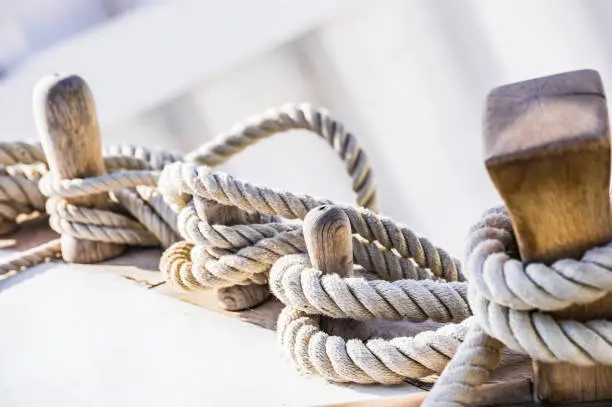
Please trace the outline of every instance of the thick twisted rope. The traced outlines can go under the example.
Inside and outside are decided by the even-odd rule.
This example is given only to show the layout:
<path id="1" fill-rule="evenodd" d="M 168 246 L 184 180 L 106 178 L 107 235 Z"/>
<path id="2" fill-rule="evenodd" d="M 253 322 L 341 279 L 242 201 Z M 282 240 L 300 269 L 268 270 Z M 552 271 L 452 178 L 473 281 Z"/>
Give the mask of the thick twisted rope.
<path id="1" fill-rule="evenodd" d="M 392 340 L 350 341 L 324 334 L 319 324 L 320 316 L 366 320 L 381 318 L 392 320 L 459 322 L 470 316 L 465 283 L 456 282 L 445 283 L 428 280 L 417 281 L 403 280 L 397 281 L 371 280 L 324 275 L 310 267 L 301 228 L 278 229 L 282 223 L 214 227 L 199 219 L 197 200 L 210 200 L 247 211 L 292 219 L 303 219 L 310 210 L 329 201 L 251 185 L 224 174 L 211 172 L 208 168 L 186 163 L 177 163 L 166 166 L 157 185 L 166 198 L 180 209 L 179 228 L 184 236 L 196 243 L 179 243 L 164 252 L 160 268 L 171 280 L 188 289 L 250 283 L 256 274 L 266 275 L 270 269 L 270 286 L 275 295 L 287 305 L 278 322 L 279 340 L 298 367 L 323 376 L 331 381 L 394 384 L 406 378 L 421 378 L 440 373 L 463 339 L 465 331 L 464 325 L 449 325 L 436 332 L 421 333 L 414 338 L 396 338 Z M 379 260 L 394 257 L 397 263 L 416 262 L 415 271 L 429 268 L 430 272 L 412 272 L 411 276 L 442 277 L 451 281 L 462 278 L 458 262 L 407 228 L 364 208 L 340 206 L 348 214 L 354 234 L 354 257 L 357 263 L 372 271 L 389 276 L 384 266 L 393 262 Z M 378 253 L 365 256 L 367 260 L 361 264 L 363 253 Z M 211 245 L 217 249 L 216 253 L 207 250 Z"/>
<path id="2" fill-rule="evenodd" d="M 479 386 L 486 382 L 491 371 L 499 365 L 504 345 L 495 339 L 484 333 L 476 321 L 472 320 L 469 332 L 455 355 L 447 366 L 423 404 L 423 407 L 461 407 L 473 405 Z"/>
<path id="3" fill-rule="evenodd" d="M 16 272 L 24 270 L 28 268 L 59 257 L 60 249 L 60 239 L 56 239 L 49 242 L 21 252 L 11 256 L 6 257 L 0 260 L 0 276 L 11 272 Z"/>
<path id="4" fill-rule="evenodd" d="M 402 280 L 391 282 L 379 280 L 368 281 L 361 278 L 341 278 L 337 275 L 323 275 L 321 271 L 313 269 L 306 255 L 284 256 L 273 265 L 270 278 L 271 291 L 287 306 L 279 318 L 277 326 L 279 340 L 286 354 L 290 356 L 298 368 L 336 382 L 398 384 L 406 378 L 421 379 L 441 372 L 464 339 L 467 323 L 447 325 L 433 332 L 424 332 L 412 337 L 397 337 L 390 340 L 376 339 L 365 341 L 354 339 L 346 340 L 338 336 L 331 336 L 324 332 L 320 324 L 322 316 L 336 318 L 350 318 L 356 320 L 386 319 L 419 322 L 429 319 L 439 322 L 462 322 L 471 315 L 467 302 L 465 283 L 446 283 L 429 280 L 416 281 Z"/>
<path id="5" fill-rule="evenodd" d="M 236 126 L 228 133 L 223 133 L 193 152 L 186 155 L 186 161 L 215 167 L 249 146 L 276 133 L 299 129 L 308 130 L 320 136 L 336 151 L 345 164 L 347 170 L 353 181 L 353 189 L 357 195 L 357 205 L 375 210 L 378 210 L 377 196 L 372 171 L 365 154 L 358 144 L 353 134 L 345 130 L 343 124 L 333 119 L 326 110 L 318 109 L 306 104 L 295 105 L 289 104 L 278 109 L 270 110 L 261 115 L 251 118 L 246 124 Z"/>
<path id="6" fill-rule="evenodd" d="M 466 283 L 457 282 L 443 283 L 431 280 L 418 281 L 406 279 L 393 281 L 375 280 L 368 281 L 362 278 L 342 278 L 337 274 L 325 275 L 319 270 L 309 267 L 308 257 L 303 255 L 283 258 L 276 262 L 271 272 L 270 283 L 273 293 L 285 304 L 310 314 L 320 314 L 334 318 L 350 318 L 356 320 L 371 320 L 375 319 L 394 320 L 408 320 L 414 322 L 422 322 L 429 319 L 438 322 L 459 322 L 471 316 L 468 304 Z"/>
<path id="7" fill-rule="evenodd" d="M 298 216 L 288 216 L 286 211 L 260 211 L 235 205 L 208 195 L 186 194 L 177 190 L 172 184 L 177 176 L 185 183 L 192 185 L 198 184 L 189 170 L 197 165 L 184 163 L 186 166 L 166 166 L 175 170 L 165 170 L 166 178 L 160 181 L 159 190 L 180 210 L 178 225 L 181 235 L 194 245 L 179 244 L 168 251 L 161 268 L 169 279 L 185 289 L 195 290 L 213 287 L 219 288 L 242 284 L 256 283 L 265 284 L 270 267 L 279 258 L 287 254 L 304 253 L 306 249 L 300 226 L 283 224 L 276 215 L 291 219 Z M 296 129 L 310 130 L 327 140 L 345 162 L 347 170 L 353 179 L 353 188 L 357 194 L 357 202 L 372 208 L 377 208 L 376 193 L 372 173 L 365 154 L 358 146 L 353 135 L 344 131 L 341 123 L 331 119 L 327 111 L 315 109 L 307 105 L 289 105 L 279 110 L 271 111 L 250 121 L 248 125 L 236 127 L 231 134 L 222 134 L 196 151 L 187 155 L 188 160 L 209 165 L 218 165 L 248 146 L 275 133 Z M 234 226 L 210 225 L 202 208 L 211 204 L 226 206 L 236 206 L 250 214 L 250 219 L 243 224 Z M 391 265 L 390 274 L 407 273 L 418 274 L 419 270 L 406 262 L 395 259 L 387 253 L 373 256 L 367 246 L 362 244 L 356 256 L 370 260 L 368 266 L 373 269 L 385 261 Z M 183 177 L 177 174 L 184 171 Z M 189 255 L 185 254 L 188 247 Z"/>
<path id="8" fill-rule="evenodd" d="M 297 195 L 264 187 L 255 186 L 249 183 L 235 179 L 229 175 L 210 171 L 208 167 L 187 163 L 174 163 L 165 168 L 159 180 L 159 189 L 171 203 L 184 210 L 194 196 L 203 199 L 211 200 L 227 206 L 234 206 L 247 211 L 281 216 L 287 219 L 303 219 L 310 210 L 318 206 L 332 203 L 326 199 L 318 199 L 305 195 Z M 388 250 L 395 250 L 402 257 L 413 260 L 419 267 L 430 269 L 434 276 L 450 281 L 462 280 L 459 262 L 442 249 L 436 247 L 426 238 L 420 237 L 406 227 L 397 224 L 388 218 L 377 214 L 367 209 L 340 205 L 349 218 L 353 231 L 365 240 L 371 242 L 375 241 Z"/>
<path id="9" fill-rule="evenodd" d="M 222 135 L 186 157 L 190 161 L 206 164 L 210 167 L 183 162 L 180 154 L 156 152 L 131 146 L 112 147 L 105 158 L 109 175 L 84 179 L 57 180 L 47 173 L 40 146 L 23 143 L 7 146 L 0 153 L 0 163 L 12 183 L 4 190 L 0 174 L 0 210 L 2 214 L 2 192 L 6 189 L 5 200 L 13 211 L 6 219 L 13 220 L 19 212 L 47 209 L 52 226 L 56 231 L 83 239 L 138 245 L 171 245 L 180 235 L 188 240 L 175 244 L 164 253 L 160 266 L 170 280 L 189 290 L 254 283 L 265 284 L 269 281 L 273 291 L 287 306 L 279 318 L 279 340 L 298 367 L 333 381 L 367 383 L 399 383 L 405 378 L 424 378 L 441 372 L 473 326 L 467 291 L 458 261 L 405 227 L 373 212 L 377 209 L 376 191 L 371 170 L 366 157 L 353 136 L 325 112 L 305 106 L 289 106 L 281 110 L 267 113 L 228 135 Z M 369 278 L 341 278 L 313 269 L 309 263 L 301 225 L 282 223 L 280 218 L 303 219 L 310 209 L 331 201 L 258 187 L 210 170 L 244 148 L 275 133 L 292 129 L 305 129 L 315 132 L 329 143 L 346 163 L 361 208 L 342 206 L 350 221 L 353 232 L 353 258 Z M 322 332 L 320 317 L 338 318 L 454 322 L 435 331 L 387 340 L 346 340 Z M 245 223 L 232 226 L 209 224 L 204 209 L 211 204 L 237 207 L 246 212 Z M 0 265 L 4 272 L 30 266 L 57 254 L 59 243 L 55 241 Z M 64 198 L 111 192 L 112 202 L 104 210 L 69 205 Z M 511 237 L 503 228 L 491 233 L 489 219 L 482 236 L 495 235 L 510 245 Z M 534 305 L 528 295 L 512 297 L 505 294 L 501 300 L 526 306 Z M 20 161 L 39 166 L 40 171 L 27 173 L 18 168 Z M 464 347 L 472 348 L 488 338 L 479 332 L 476 339 L 468 339 Z M 567 302 L 578 296 L 577 292 L 562 298 Z M 40 180 L 40 189 L 31 187 Z"/>
<path id="10" fill-rule="evenodd" d="M 285 353 L 291 357 L 298 369 L 321 376 L 333 382 L 378 383 L 390 385 L 402 383 L 406 378 L 419 379 L 440 373 L 453 356 L 464 339 L 467 328 L 466 323 L 446 325 L 435 331 L 426 331 L 411 337 L 398 337 L 390 340 L 372 339 L 365 341 L 354 339 L 346 340 L 339 336 L 332 336 L 324 332 L 320 326 L 321 316 L 309 314 L 287 307 L 281 312 L 277 325 L 277 335 Z"/>
<path id="11" fill-rule="evenodd" d="M 502 210 L 495 210 L 488 213 L 479 227 L 471 235 L 469 246 L 472 250 L 467 262 L 470 284 L 470 302 L 479 323 L 485 332 L 501 341 L 513 350 L 528 354 L 534 359 L 550 363 L 565 362 L 581 366 L 591 366 L 597 364 L 612 365 L 612 324 L 605 320 L 594 320 L 583 322 L 555 318 L 548 312 L 562 309 L 574 304 L 582 304 L 594 301 L 606 295 L 612 288 L 612 245 L 592 249 L 586 252 L 581 260 L 567 259 L 558 260 L 550 266 L 539 263 L 524 264 L 520 261 L 510 257 L 506 252 L 516 250 L 504 236 L 513 234 L 508 215 Z M 492 229 L 490 234 L 482 232 L 488 229 Z"/>
<path id="12" fill-rule="evenodd" d="M 41 171 L 28 179 L 10 174 L 4 183 L 0 174 L 0 233 L 12 230 L 18 214 L 44 210 L 45 195 L 52 198 L 46 207 L 51 216 L 50 222 L 55 231 L 82 239 L 138 245 L 150 245 L 161 244 L 165 247 L 178 240 L 175 215 L 156 192 L 146 186 L 155 187 L 157 178 L 156 172 L 168 164 L 182 159 L 180 154 L 163 152 L 127 145 L 115 146 L 106 151 L 105 164 L 110 173 L 106 176 L 72 180 L 56 180 L 49 174 L 43 175 L 46 171 L 46 161 L 40 145 L 19 142 L 0 144 L 0 165 L 8 166 L 41 163 Z M 316 109 L 308 105 L 290 105 L 252 120 L 245 126 L 239 126 L 229 135 L 221 135 L 193 153 L 187 155 L 187 159 L 211 166 L 216 166 L 247 146 L 273 134 L 294 129 L 303 129 L 315 132 L 330 143 L 346 163 L 347 170 L 353 179 L 353 187 L 364 204 L 376 206 L 376 195 L 372 183 L 372 174 L 364 153 L 357 145 L 352 134 L 345 132 L 341 123 L 331 119 L 326 111 Z M 61 201 L 66 198 L 113 191 L 112 199 L 120 204 L 108 210 L 68 209 Z M 129 213 L 127 217 L 117 212 L 118 206 Z M 135 218 L 142 226 L 132 223 L 130 218 Z M 5 189 L 6 200 L 2 200 L 2 193 Z M 34 185 L 40 180 L 40 190 Z"/>
<path id="13" fill-rule="evenodd" d="M 180 211 L 178 224 L 182 234 L 189 242 L 190 252 L 188 256 L 183 255 L 186 246 L 182 243 L 166 251 L 165 258 L 171 257 L 177 261 L 162 260 L 161 270 L 167 273 L 167 278 L 185 289 L 194 290 L 215 287 L 223 287 L 236 284 L 246 284 L 256 281 L 266 282 L 269 269 L 282 256 L 299 253 L 307 253 L 301 225 L 274 222 L 258 224 L 245 224 L 232 226 L 218 225 L 211 225 L 206 221 L 201 221 L 194 206 L 191 202 Z M 392 276 L 404 278 L 433 278 L 432 274 L 428 271 L 415 266 L 410 259 L 401 258 L 392 252 L 373 243 L 353 237 L 353 251 L 355 262 L 361 265 L 366 270 L 388 279 Z M 173 249 L 182 254 L 174 258 Z"/>
<path id="14" fill-rule="evenodd" d="M 517 248 L 509 216 L 504 208 L 495 208 L 485 213 L 481 221 L 472 229 L 467 245 L 468 257 L 466 269 L 470 283 L 468 298 L 478 324 L 479 337 L 474 346 L 457 355 L 462 362 L 456 362 L 456 369 L 443 374 L 438 385 L 425 405 L 467 406 L 472 400 L 470 396 L 476 387 L 484 382 L 489 371 L 495 367 L 496 363 L 482 364 L 483 359 L 489 358 L 491 343 L 497 348 L 502 344 L 520 353 L 528 354 L 532 359 L 550 363 L 565 362 L 579 366 L 612 365 L 612 322 L 607 320 L 592 320 L 583 322 L 555 317 L 549 312 L 566 308 L 575 304 L 583 304 L 598 300 L 612 290 L 612 244 L 588 250 L 580 260 L 570 259 L 561 259 L 550 265 L 535 263 L 526 264 L 516 259 Z M 466 392 L 467 384 L 471 390 Z"/>

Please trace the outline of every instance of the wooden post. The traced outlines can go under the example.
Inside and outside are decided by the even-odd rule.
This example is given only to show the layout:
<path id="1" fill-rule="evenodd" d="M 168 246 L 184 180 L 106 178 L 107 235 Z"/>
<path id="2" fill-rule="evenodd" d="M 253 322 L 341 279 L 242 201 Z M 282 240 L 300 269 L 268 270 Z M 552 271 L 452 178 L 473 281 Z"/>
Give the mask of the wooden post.
<path id="1" fill-rule="evenodd" d="M 60 179 L 69 179 L 105 175 L 106 171 L 103 161 L 98 121 L 92 94 L 86 82 L 77 75 L 55 74 L 46 77 L 39 81 L 34 90 L 34 115 L 38 131 L 50 170 Z M 62 255 L 65 261 L 79 263 L 93 263 L 102 261 L 122 253 L 124 246 L 120 245 L 79 239 L 64 235 L 61 238 Z M 90 207 L 107 208 L 109 203 L 109 196 L 105 193 L 67 199 L 72 204 Z"/>
<path id="2" fill-rule="evenodd" d="M 270 295 L 269 286 L 251 283 L 253 284 L 239 285 L 221 288 L 217 290 L 217 297 L 220 308 L 230 311 L 237 311 L 246 309 L 260 304 Z M 197 203 L 199 215 L 204 218 L 211 224 L 220 224 L 229 226 L 247 223 L 248 218 L 248 214 L 244 211 L 238 208 L 224 205 L 208 200 L 199 200 Z"/>
<path id="3" fill-rule="evenodd" d="M 596 71 L 582 70 L 503 86 L 493 90 L 487 100 L 484 137 L 486 164 L 490 176 L 508 208 L 517 238 L 521 256 L 524 261 L 552 263 L 556 259 L 569 257 L 580 258 L 587 249 L 612 241 L 609 192 L 610 178 L 610 139 L 605 95 L 600 77 Z M 551 402 L 588 401 L 612 398 L 612 367 L 600 366 L 586 368 L 564 364 L 549 364 L 534 362 L 535 393 L 539 399 Z M 582 320 L 612 317 L 612 297 L 608 296 L 602 300 L 583 306 L 575 306 L 554 314 L 561 317 Z"/>
<path id="4" fill-rule="evenodd" d="M 313 209 L 308 213 L 304 221 L 304 236 L 310 259 L 314 267 L 325 273 L 336 273 L 344 277 L 351 275 L 353 267 L 352 236 L 350 222 L 346 214 L 339 207 L 323 205 Z"/>
<path id="5" fill-rule="evenodd" d="M 353 269 L 352 236 L 350 222 L 345 212 L 336 206 L 324 205 L 311 209 L 304 220 L 304 236 L 310 260 L 313 266 L 326 274 L 336 273 L 343 277 L 351 276 Z M 348 319 L 335 319 L 327 317 L 321 317 L 321 327 L 324 331 L 350 337 L 358 337 L 367 329 L 365 322 Z"/>

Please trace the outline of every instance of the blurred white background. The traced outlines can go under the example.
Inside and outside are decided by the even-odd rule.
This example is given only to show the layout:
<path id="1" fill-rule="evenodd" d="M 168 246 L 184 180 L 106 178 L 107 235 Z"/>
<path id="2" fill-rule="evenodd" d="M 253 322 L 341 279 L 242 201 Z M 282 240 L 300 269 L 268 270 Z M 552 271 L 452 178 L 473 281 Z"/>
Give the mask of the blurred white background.
<path id="1" fill-rule="evenodd" d="M 357 136 L 370 158 L 378 181 L 382 211 L 460 257 L 466 230 L 484 209 L 499 202 L 481 161 L 481 116 L 485 94 L 495 86 L 539 76 L 583 68 L 598 69 L 607 84 L 612 83 L 612 2 L 603 0 L 393 0 L 367 1 L 321 0 L 216 0 L 184 1 L 138 0 L 0 0 L 0 140 L 36 139 L 31 110 L 31 91 L 39 77 L 57 70 L 78 73 L 89 82 L 95 96 L 105 145 L 127 142 L 187 151 L 251 115 L 288 102 L 308 102 L 327 108 Z M 257 183 L 351 203 L 350 179 L 330 148 L 315 136 L 296 132 L 264 141 L 229 162 L 222 170 Z"/>

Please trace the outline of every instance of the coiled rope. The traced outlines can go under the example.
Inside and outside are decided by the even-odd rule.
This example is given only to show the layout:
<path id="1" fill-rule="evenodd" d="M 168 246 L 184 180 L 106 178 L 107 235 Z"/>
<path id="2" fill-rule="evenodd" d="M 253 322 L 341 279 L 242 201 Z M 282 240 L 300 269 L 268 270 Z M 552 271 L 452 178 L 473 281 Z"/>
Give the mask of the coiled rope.
<path id="1" fill-rule="evenodd" d="M 57 180 L 47 171 L 46 160 L 40 144 L 20 142 L 0 144 L 0 233 L 7 233 L 15 228 L 20 215 L 46 211 L 50 216 L 50 225 L 57 232 L 81 239 L 135 245 L 159 245 L 167 247 L 180 239 L 175 211 L 170 208 L 155 188 L 160 170 L 170 163 L 185 159 L 212 167 L 222 163 L 246 147 L 279 132 L 300 129 L 312 131 L 330 144 L 345 162 L 348 173 L 353 179 L 353 187 L 358 196 L 358 203 L 375 208 L 377 204 L 375 191 L 372 187 L 372 174 L 365 155 L 357 145 L 353 135 L 345 131 L 342 124 L 332 119 L 326 111 L 304 105 L 288 105 L 253 118 L 245 125 L 235 127 L 229 134 L 222 134 L 184 158 L 179 154 L 126 145 L 111 147 L 105 154 L 104 159 L 109 175 L 85 179 Z M 88 195 L 101 192 L 113 192 L 107 210 L 80 207 L 66 203 L 63 198 Z M 29 257 L 31 265 L 49 259 L 49 248 L 60 249 L 58 240 L 43 250 L 30 250 Z M 0 263 L 0 268 L 6 272 L 23 268 L 22 262 L 12 256 Z"/>
<path id="2" fill-rule="evenodd" d="M 318 321 L 319 316 L 346 317 L 361 320 L 380 318 L 392 320 L 459 322 L 470 316 L 465 283 L 424 280 L 371 281 L 361 278 L 342 279 L 337 276 L 323 276 L 320 271 L 310 268 L 301 227 L 274 223 L 258 225 L 213 226 L 198 218 L 197 204 L 199 200 L 210 200 L 251 212 L 288 219 L 303 219 L 310 210 L 331 201 L 255 186 L 224 174 L 213 172 L 207 167 L 186 163 L 174 163 L 165 168 L 160 178 L 158 187 L 166 199 L 180 208 L 179 228 L 190 243 L 182 242 L 170 247 L 162 256 L 160 267 L 168 279 L 187 289 L 196 289 L 255 282 L 269 282 L 273 293 L 287 306 L 280 316 L 277 327 L 280 342 L 299 367 L 333 381 L 344 382 L 395 384 L 406 378 L 420 378 L 440 373 L 463 339 L 466 328 L 462 325 L 449 325 L 434 332 L 425 332 L 413 338 L 361 341 L 331 337 L 321 331 Z M 458 262 L 426 239 L 416 235 L 407 228 L 367 209 L 348 206 L 338 206 L 348 215 L 354 234 L 355 262 L 373 273 L 388 274 L 384 262 L 376 261 L 394 256 L 402 263 L 414 262 L 419 268 L 431 270 L 431 274 L 412 272 L 411 277 L 424 276 L 454 281 L 462 279 Z M 379 253 L 363 261 L 363 253 Z M 230 251 L 218 253 L 217 248 Z"/>

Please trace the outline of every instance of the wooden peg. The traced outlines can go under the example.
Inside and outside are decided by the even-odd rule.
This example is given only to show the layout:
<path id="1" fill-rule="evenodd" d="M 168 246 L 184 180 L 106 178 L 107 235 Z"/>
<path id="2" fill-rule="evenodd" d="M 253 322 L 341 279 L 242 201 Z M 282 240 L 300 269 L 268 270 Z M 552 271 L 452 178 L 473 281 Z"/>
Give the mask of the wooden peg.
<path id="1" fill-rule="evenodd" d="M 303 232 L 310 260 L 314 267 L 326 274 L 336 273 L 343 277 L 351 276 L 353 268 L 352 237 L 350 222 L 345 212 L 338 207 L 330 205 L 323 205 L 310 210 L 304 220 Z M 356 321 L 349 319 L 335 319 L 323 317 L 321 321 L 321 328 L 331 334 L 337 334 L 349 337 L 359 337 L 360 333 L 367 331 L 366 324 L 362 321 Z"/>
<path id="2" fill-rule="evenodd" d="M 268 298 L 270 291 L 268 285 L 253 284 L 242 285 L 238 285 L 217 289 L 217 296 L 220 306 L 224 309 L 230 311 L 241 311 L 258 305 Z"/>
<path id="3" fill-rule="evenodd" d="M 508 208 L 517 238 L 521 256 L 524 261 L 552 263 L 556 259 L 569 257 L 580 258 L 587 249 L 612 241 L 609 192 L 610 178 L 610 139 L 605 95 L 599 74 L 591 70 L 581 70 L 512 84 L 494 89 L 487 98 L 484 137 L 486 164 L 490 176 Z M 588 401 L 612 398 L 612 367 L 601 366 L 585 368 L 563 364 L 549 364 L 534 362 L 535 393 L 539 399 L 552 402 Z M 612 317 L 612 298 L 608 296 L 602 300 L 583 306 L 575 306 L 554 314 L 562 317 L 583 320 Z"/>
<path id="4" fill-rule="evenodd" d="M 268 285 L 253 284 L 239 285 L 221 288 L 216 291 L 219 306 L 224 309 L 230 311 L 240 311 L 260 304 L 269 296 L 270 292 Z M 222 205 L 210 200 L 198 199 L 196 202 L 196 208 L 200 217 L 206 219 L 211 224 L 218 224 L 230 226 L 238 224 L 247 224 L 249 218 L 248 213 L 236 207 Z"/>
<path id="5" fill-rule="evenodd" d="M 353 267 L 352 236 L 350 222 L 345 212 L 335 206 L 322 205 L 309 211 L 304 221 L 304 235 L 307 248 L 311 262 L 314 267 L 326 273 L 335 273 L 345 277 L 352 274 Z"/>
<path id="6" fill-rule="evenodd" d="M 60 179 L 70 179 L 104 175 L 106 171 L 103 161 L 98 121 L 93 96 L 86 82 L 77 75 L 55 74 L 40 79 L 34 90 L 34 115 L 38 131 L 50 170 Z M 61 238 L 62 255 L 65 261 L 79 263 L 93 263 L 102 261 L 121 254 L 125 247 L 121 245 L 79 239 L 64 235 Z M 109 194 L 103 193 L 66 199 L 70 203 L 81 206 L 100 208 L 109 208 Z"/>

